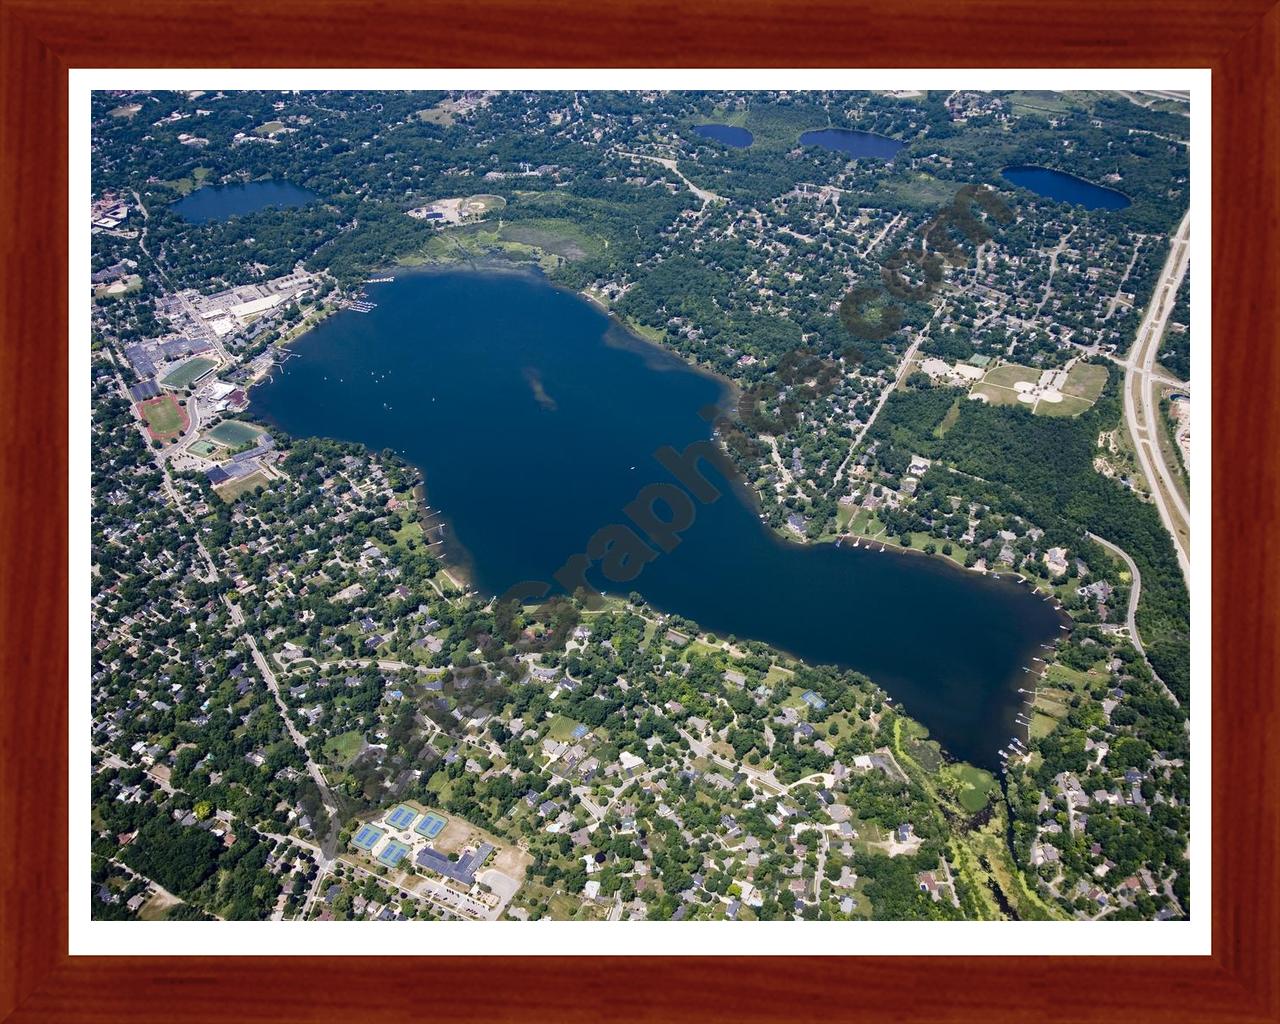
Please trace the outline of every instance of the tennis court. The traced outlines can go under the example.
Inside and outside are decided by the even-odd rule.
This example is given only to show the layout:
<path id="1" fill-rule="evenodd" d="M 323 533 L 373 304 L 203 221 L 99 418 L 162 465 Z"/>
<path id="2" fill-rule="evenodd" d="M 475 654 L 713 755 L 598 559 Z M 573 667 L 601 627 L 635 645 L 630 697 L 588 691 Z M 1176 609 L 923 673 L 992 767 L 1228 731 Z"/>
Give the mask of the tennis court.
<path id="1" fill-rule="evenodd" d="M 430 839 L 436 838 L 446 826 L 448 820 L 433 812 L 428 812 L 418 824 L 415 830 L 420 834 Z"/>
<path id="2" fill-rule="evenodd" d="M 376 858 L 378 862 L 388 867 L 395 867 L 409 852 L 409 847 L 405 844 L 393 839 L 388 842 L 380 854 Z"/>
<path id="3" fill-rule="evenodd" d="M 197 440 L 188 447 L 191 453 L 201 457 L 209 457 L 217 451 L 219 446 L 205 440 Z"/>
<path id="4" fill-rule="evenodd" d="M 374 826 L 366 824 L 359 829 L 352 840 L 353 845 L 365 851 L 370 851 L 385 834 L 382 830 Z"/>
<path id="5" fill-rule="evenodd" d="M 386 821 L 392 827 L 398 829 L 407 829 L 414 821 L 417 816 L 417 812 L 406 805 L 402 804 L 394 808 L 387 816 Z"/>

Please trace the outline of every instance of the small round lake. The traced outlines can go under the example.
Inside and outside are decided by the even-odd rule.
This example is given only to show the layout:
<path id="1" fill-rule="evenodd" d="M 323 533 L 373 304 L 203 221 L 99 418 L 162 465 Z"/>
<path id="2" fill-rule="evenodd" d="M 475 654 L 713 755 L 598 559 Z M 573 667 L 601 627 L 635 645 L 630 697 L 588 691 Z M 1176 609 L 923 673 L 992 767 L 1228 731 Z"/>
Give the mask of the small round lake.
<path id="1" fill-rule="evenodd" d="M 694 131 L 700 136 L 717 141 L 734 148 L 746 148 L 752 145 L 754 138 L 751 132 L 744 128 L 721 124 L 705 124 L 694 127 Z"/>
<path id="2" fill-rule="evenodd" d="M 172 210 L 188 222 L 201 224 L 256 212 L 267 207 L 295 207 L 305 205 L 319 198 L 315 193 L 286 181 L 263 180 L 245 183 L 201 188 L 172 204 Z"/>
<path id="3" fill-rule="evenodd" d="M 814 145 L 847 154 L 856 158 L 869 158 L 885 160 L 892 159 L 906 144 L 898 140 L 871 132 L 834 128 L 806 131 L 800 136 L 799 141 L 802 145 Z"/>
<path id="4" fill-rule="evenodd" d="M 1035 166 L 1012 166 L 1002 169 L 1002 176 L 1011 183 L 1046 198 L 1079 205 L 1091 210 L 1097 209 L 1118 210 L 1130 206 L 1130 199 L 1122 193 L 1113 189 L 1097 185 L 1079 177 L 1052 169 Z"/>
<path id="5" fill-rule="evenodd" d="M 339 312 L 304 336 L 270 383 L 253 388 L 251 414 L 297 437 L 322 436 L 395 450 L 423 471 L 430 503 L 450 517 L 445 536 L 481 591 L 498 595 L 521 581 L 553 581 L 558 570 L 601 528 L 631 522 L 623 510 L 648 484 L 689 485 L 655 456 L 666 445 L 680 452 L 711 437 L 712 428 L 698 411 L 730 399 L 725 385 L 622 329 L 586 300 L 530 274 L 450 271 L 400 273 L 393 283 L 368 285 L 372 312 Z M 656 553 L 633 580 L 614 584 L 593 571 L 587 577 L 610 594 L 637 590 L 659 609 L 687 616 L 718 635 L 760 639 L 815 664 L 834 664 L 862 671 L 883 687 L 957 757 L 998 769 L 997 751 L 1026 730 L 1015 722 L 1039 647 L 1061 638 L 1062 615 L 1023 585 L 961 569 L 940 558 L 848 544 L 803 545 L 780 539 L 761 522 L 750 501 L 701 460 L 698 465 L 720 495 L 696 505 L 696 514 L 670 552 Z"/>

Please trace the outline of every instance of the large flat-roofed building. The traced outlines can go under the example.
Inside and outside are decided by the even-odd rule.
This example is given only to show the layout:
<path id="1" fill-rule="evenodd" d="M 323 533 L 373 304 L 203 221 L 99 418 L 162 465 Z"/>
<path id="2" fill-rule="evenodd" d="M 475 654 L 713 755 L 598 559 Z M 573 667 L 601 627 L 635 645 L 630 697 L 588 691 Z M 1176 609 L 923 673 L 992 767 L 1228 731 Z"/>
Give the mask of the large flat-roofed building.
<path id="1" fill-rule="evenodd" d="M 426 868 L 440 875 L 469 886 L 473 884 L 475 874 L 493 852 L 495 848 L 487 843 L 481 843 L 476 849 L 454 861 L 429 846 L 419 851 L 415 859 L 418 866 Z"/>

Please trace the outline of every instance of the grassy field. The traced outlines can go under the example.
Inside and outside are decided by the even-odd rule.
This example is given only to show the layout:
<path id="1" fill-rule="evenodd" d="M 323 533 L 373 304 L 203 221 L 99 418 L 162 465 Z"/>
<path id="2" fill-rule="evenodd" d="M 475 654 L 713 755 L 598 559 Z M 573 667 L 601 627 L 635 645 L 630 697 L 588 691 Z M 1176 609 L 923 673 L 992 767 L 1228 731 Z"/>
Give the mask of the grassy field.
<path id="1" fill-rule="evenodd" d="M 971 390 L 971 395 L 979 395 L 983 397 L 992 405 L 1018 405 L 1027 403 L 1020 403 L 1017 392 L 1012 389 L 988 384 L 984 381 L 975 384 Z"/>
<path id="2" fill-rule="evenodd" d="M 131 118 L 137 114 L 141 109 L 141 104 L 134 103 L 121 105 L 114 108 L 109 112 L 109 116 L 117 118 Z"/>
<path id="3" fill-rule="evenodd" d="M 505 208 L 507 204 L 505 199 L 501 196 L 489 194 L 478 194 L 469 197 L 464 203 L 462 207 L 464 213 L 476 215 Z"/>
<path id="4" fill-rule="evenodd" d="M 167 387 L 182 389 L 188 386 L 207 373 L 218 365 L 215 360 L 203 357 L 196 357 L 184 363 L 161 380 L 161 384 Z"/>
<path id="5" fill-rule="evenodd" d="M 992 793 L 996 788 L 995 779 L 990 773 L 969 764 L 958 764 L 952 770 L 958 784 L 957 791 L 957 798 L 962 807 L 971 812 L 975 813 L 985 807 Z"/>
<path id="6" fill-rule="evenodd" d="M 132 274 L 112 283 L 95 288 L 94 293 L 94 300 L 112 299 L 137 293 L 142 287 L 142 279 L 140 275 Z"/>
<path id="7" fill-rule="evenodd" d="M 1039 380 L 1041 371 L 1014 363 L 1006 363 L 991 369 L 984 377 L 982 383 L 1012 389 L 1016 383 L 1033 383 Z"/>
<path id="8" fill-rule="evenodd" d="M 938 425 L 934 430 L 933 433 L 936 438 L 943 438 L 947 432 L 958 420 L 960 413 L 960 400 L 958 397 L 953 403 Z"/>
<path id="9" fill-rule="evenodd" d="M 244 494 L 249 492 L 258 487 L 268 487 L 270 482 L 268 477 L 263 472 L 255 472 L 242 478 L 233 480 L 215 488 L 216 493 L 226 502 L 230 504 Z"/>
<path id="10" fill-rule="evenodd" d="M 1082 399 L 1091 404 L 1098 398 L 1108 379 L 1108 369 L 1104 366 L 1078 361 L 1069 372 L 1063 390 L 1064 395 Z"/>
<path id="11" fill-rule="evenodd" d="M 361 751 L 364 742 L 363 734 L 357 730 L 353 730 L 328 738 L 323 747 L 325 755 L 338 764 L 346 765 Z"/>
<path id="12" fill-rule="evenodd" d="M 280 131 L 285 127 L 283 122 L 275 120 L 263 124 L 253 129 L 253 133 L 260 136 L 268 136 Z"/>
<path id="13" fill-rule="evenodd" d="M 444 127 L 450 127 L 454 122 L 453 114 L 455 109 L 453 101 L 446 99 L 432 107 L 417 112 L 416 116 L 424 122 Z"/>
<path id="14" fill-rule="evenodd" d="M 1037 415 L 1059 417 L 1073 417 L 1087 411 L 1093 403 L 1080 398 L 1065 396 L 1058 402 L 1038 401 L 1032 411 Z"/>
<path id="15" fill-rule="evenodd" d="M 205 167 L 198 167 L 193 169 L 191 176 L 157 183 L 161 187 L 166 188 L 176 193 L 180 196 L 185 196 L 202 186 L 211 172 L 211 168 Z"/>
<path id="16" fill-rule="evenodd" d="M 548 729 L 548 734 L 551 738 L 561 742 L 566 742 L 571 740 L 572 733 L 579 723 L 565 716 L 556 714 L 551 720 Z"/>
<path id="17" fill-rule="evenodd" d="M 167 394 L 140 404 L 138 408 L 147 424 L 152 439 L 164 440 L 177 436 L 188 426 L 189 419 L 185 410 L 178 405 L 173 395 Z"/>
<path id="18" fill-rule="evenodd" d="M 256 441 L 257 437 L 263 432 L 262 428 L 237 420 L 226 420 L 206 432 L 204 436 L 223 445 L 234 448 Z"/>
<path id="19" fill-rule="evenodd" d="M 557 218 L 521 221 L 503 226 L 498 236 L 501 241 L 515 242 L 535 247 L 570 260 L 580 259 L 590 255 L 598 255 L 603 249 L 601 240 L 585 232 L 573 221 Z"/>

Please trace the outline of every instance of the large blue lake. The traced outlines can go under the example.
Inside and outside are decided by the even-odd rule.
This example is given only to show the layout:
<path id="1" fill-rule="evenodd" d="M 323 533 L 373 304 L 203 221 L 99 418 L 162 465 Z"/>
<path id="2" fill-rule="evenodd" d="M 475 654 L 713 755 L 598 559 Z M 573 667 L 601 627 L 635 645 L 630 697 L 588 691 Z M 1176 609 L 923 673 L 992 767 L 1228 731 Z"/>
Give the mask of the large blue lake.
<path id="1" fill-rule="evenodd" d="M 253 389 L 251 414 L 296 436 L 324 436 L 397 451 L 424 471 L 430 503 L 448 516 L 453 557 L 464 559 L 479 590 L 497 594 L 524 580 L 546 581 L 602 527 L 629 522 L 622 510 L 648 484 L 677 482 L 654 454 L 666 444 L 679 450 L 710 437 L 712 428 L 698 411 L 730 400 L 725 385 L 629 334 L 584 299 L 525 273 L 402 272 L 394 283 L 368 286 L 374 311 L 337 313 L 302 339 L 272 382 Z M 703 505 L 675 548 L 646 565 L 636 579 L 620 583 L 591 576 L 608 593 L 641 592 L 655 607 L 689 617 L 717 634 L 764 640 L 814 663 L 832 663 L 860 670 L 878 682 L 956 756 L 993 768 L 997 751 L 1013 734 L 1029 659 L 1060 636 L 1058 612 L 1021 585 L 981 576 L 925 555 L 785 542 L 766 529 L 747 498 L 708 470 L 722 497 Z"/>
<path id="2" fill-rule="evenodd" d="M 721 124 L 705 124 L 694 127 L 694 130 L 698 135 L 715 140 L 735 148 L 746 148 L 752 145 L 753 139 L 752 133 L 744 128 Z"/>
<path id="3" fill-rule="evenodd" d="M 856 158 L 870 158 L 888 160 L 904 147 L 905 143 L 889 137 L 869 132 L 835 128 L 805 131 L 799 138 L 801 145 L 815 145 L 847 154 Z"/>
<path id="4" fill-rule="evenodd" d="M 225 219 L 234 215 L 245 215 L 269 207 L 295 207 L 305 205 L 317 199 L 316 194 L 285 181 L 263 180 L 238 184 L 200 188 L 172 205 L 172 210 L 189 222 L 198 224 Z"/>
<path id="5" fill-rule="evenodd" d="M 1081 205 L 1088 209 L 1119 210 L 1131 205 L 1129 198 L 1116 190 L 1100 186 L 1073 175 L 1047 168 L 1032 166 L 1015 166 L 1002 169 L 1002 176 L 1013 184 L 1050 199 Z"/>

